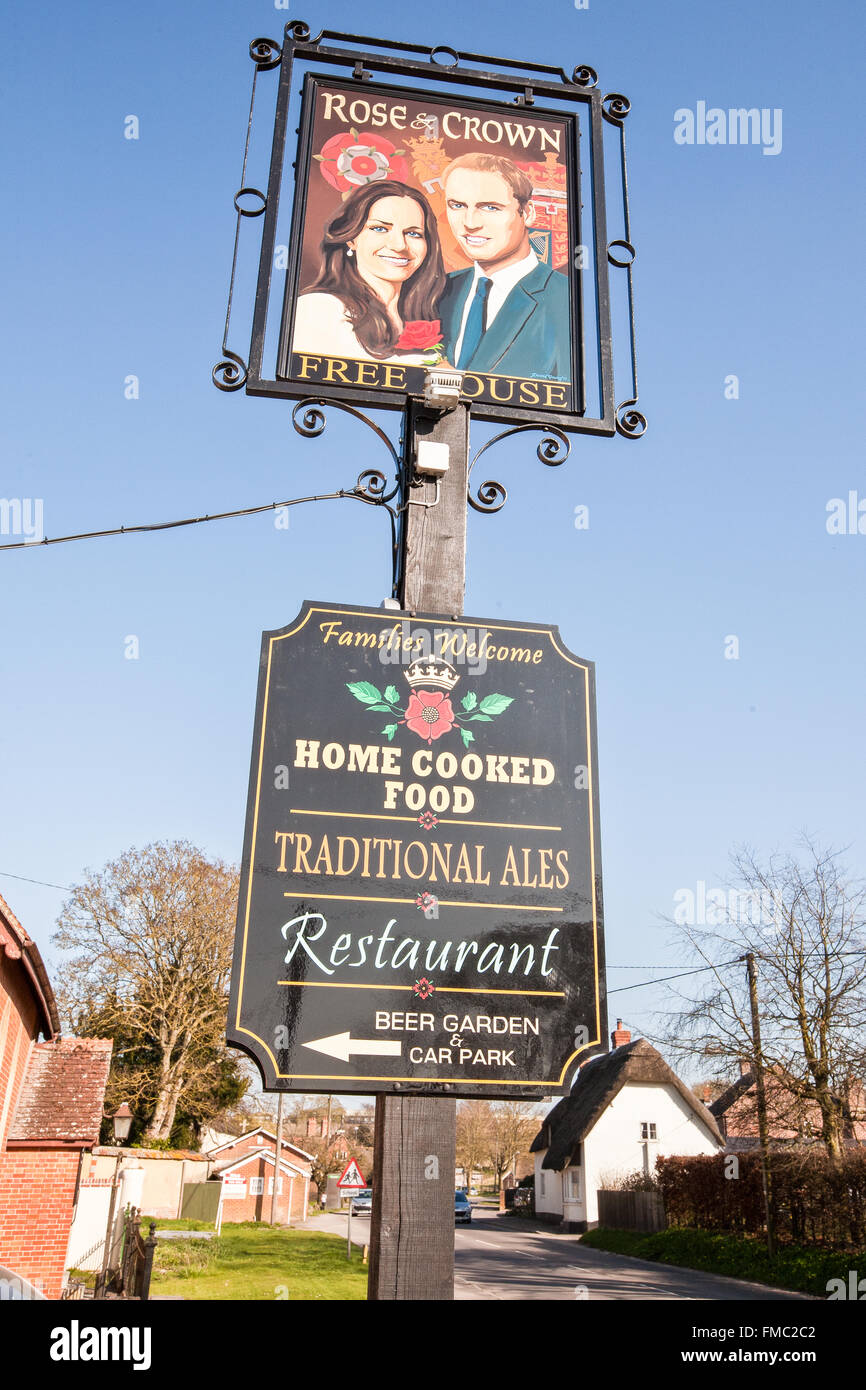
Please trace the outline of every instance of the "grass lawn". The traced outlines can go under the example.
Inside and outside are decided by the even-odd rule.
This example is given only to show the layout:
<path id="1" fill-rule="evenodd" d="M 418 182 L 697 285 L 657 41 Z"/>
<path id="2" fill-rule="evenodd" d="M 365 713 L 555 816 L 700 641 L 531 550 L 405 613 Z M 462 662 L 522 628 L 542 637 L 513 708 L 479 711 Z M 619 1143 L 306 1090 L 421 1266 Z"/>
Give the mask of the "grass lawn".
<path id="1" fill-rule="evenodd" d="M 144 1216 L 139 1224 L 145 1238 L 149 1232 L 149 1226 L 151 1219 L 155 1223 L 157 1237 L 161 1230 L 208 1231 L 215 1232 L 215 1223 L 188 1219 L 149 1218 Z"/>
<path id="2" fill-rule="evenodd" d="M 351 1262 L 346 1259 L 346 1241 L 341 1237 L 313 1231 L 281 1229 L 255 1223 L 224 1224 L 220 1237 L 210 1240 L 167 1241 L 157 1245 L 151 1289 L 152 1296 L 177 1296 L 189 1300 L 258 1300 L 339 1301 L 367 1299 L 367 1272 L 360 1250 L 354 1249 Z"/>

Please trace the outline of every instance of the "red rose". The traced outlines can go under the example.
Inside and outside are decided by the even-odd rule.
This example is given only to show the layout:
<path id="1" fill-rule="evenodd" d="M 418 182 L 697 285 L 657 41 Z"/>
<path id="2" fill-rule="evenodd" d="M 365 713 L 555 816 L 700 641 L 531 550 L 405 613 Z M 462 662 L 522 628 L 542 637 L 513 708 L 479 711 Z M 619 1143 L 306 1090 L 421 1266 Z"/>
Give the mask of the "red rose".
<path id="1" fill-rule="evenodd" d="M 408 175 L 408 166 L 402 151 L 398 151 L 390 141 L 374 132 L 353 130 L 332 136 L 324 144 L 320 154 L 313 157 L 319 162 L 322 174 L 329 184 L 344 193 L 378 180 L 389 178 L 405 182 Z"/>
<path id="2" fill-rule="evenodd" d="M 450 699 L 441 691 L 426 692 L 421 690 L 412 693 L 406 711 L 405 722 L 410 729 L 429 743 L 447 733 L 454 725 L 454 715 Z"/>
<path id="3" fill-rule="evenodd" d="M 417 320 L 406 323 L 400 337 L 395 345 L 397 349 L 406 349 L 423 350 L 438 345 L 441 339 L 442 333 L 440 320 L 430 321 Z"/>

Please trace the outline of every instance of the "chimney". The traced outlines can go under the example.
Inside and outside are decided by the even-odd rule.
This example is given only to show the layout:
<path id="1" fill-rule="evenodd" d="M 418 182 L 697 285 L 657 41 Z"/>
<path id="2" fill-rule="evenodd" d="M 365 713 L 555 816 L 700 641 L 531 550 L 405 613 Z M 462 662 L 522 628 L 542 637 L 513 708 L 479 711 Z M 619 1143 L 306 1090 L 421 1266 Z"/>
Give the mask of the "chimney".
<path id="1" fill-rule="evenodd" d="M 711 1088 L 709 1083 L 704 1083 L 703 1090 L 703 1101 L 705 1105 L 709 1106 L 711 1102 Z"/>
<path id="2" fill-rule="evenodd" d="M 618 1018 L 616 1030 L 611 1035 L 611 1040 L 613 1048 L 626 1045 L 631 1042 L 631 1034 L 629 1030 L 623 1028 L 622 1020 Z"/>
<path id="3" fill-rule="evenodd" d="M 747 1076 L 751 1070 L 750 1062 L 744 1058 L 739 1058 L 740 1077 L 744 1077 Z"/>

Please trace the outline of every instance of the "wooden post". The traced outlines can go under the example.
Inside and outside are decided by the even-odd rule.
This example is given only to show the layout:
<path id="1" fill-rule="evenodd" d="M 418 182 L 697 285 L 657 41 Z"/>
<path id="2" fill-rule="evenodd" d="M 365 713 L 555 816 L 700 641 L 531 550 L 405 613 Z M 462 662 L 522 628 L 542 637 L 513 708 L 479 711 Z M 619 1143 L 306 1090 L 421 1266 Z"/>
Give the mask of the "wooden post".
<path id="1" fill-rule="evenodd" d="M 373 1200 L 368 1287 L 369 1300 L 453 1300 L 454 1206 L 456 1147 L 456 1104 L 453 1100 L 427 1096 L 378 1095 L 376 1099 Z M 405 431 L 405 466 L 407 479 L 413 478 L 418 441 L 449 445 L 448 471 L 439 482 L 439 501 L 434 507 L 414 504 L 434 500 L 437 484 L 432 478 L 405 491 L 410 503 L 405 513 L 401 606 L 410 612 L 425 611 L 462 615 L 465 589 L 466 511 L 468 476 L 469 408 L 461 403 L 443 415 L 410 398 Z"/>

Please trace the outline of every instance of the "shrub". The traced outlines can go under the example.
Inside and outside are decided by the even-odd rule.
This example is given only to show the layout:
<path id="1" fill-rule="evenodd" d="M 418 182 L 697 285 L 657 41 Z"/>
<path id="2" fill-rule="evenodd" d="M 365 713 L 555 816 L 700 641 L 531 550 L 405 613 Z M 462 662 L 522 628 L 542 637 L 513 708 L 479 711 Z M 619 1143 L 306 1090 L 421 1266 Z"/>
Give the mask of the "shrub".
<path id="1" fill-rule="evenodd" d="M 772 1206 L 777 1237 L 782 1242 L 801 1242 L 830 1248 L 860 1250 L 866 1243 L 866 1150 L 849 1151 L 835 1164 L 822 1149 L 793 1147 L 770 1152 Z M 657 1158 L 656 1175 L 670 1226 L 695 1227 L 709 1231 L 725 1231 L 744 1235 L 759 1234 L 766 1230 L 760 1152 L 752 1151 L 736 1155 Z"/>

